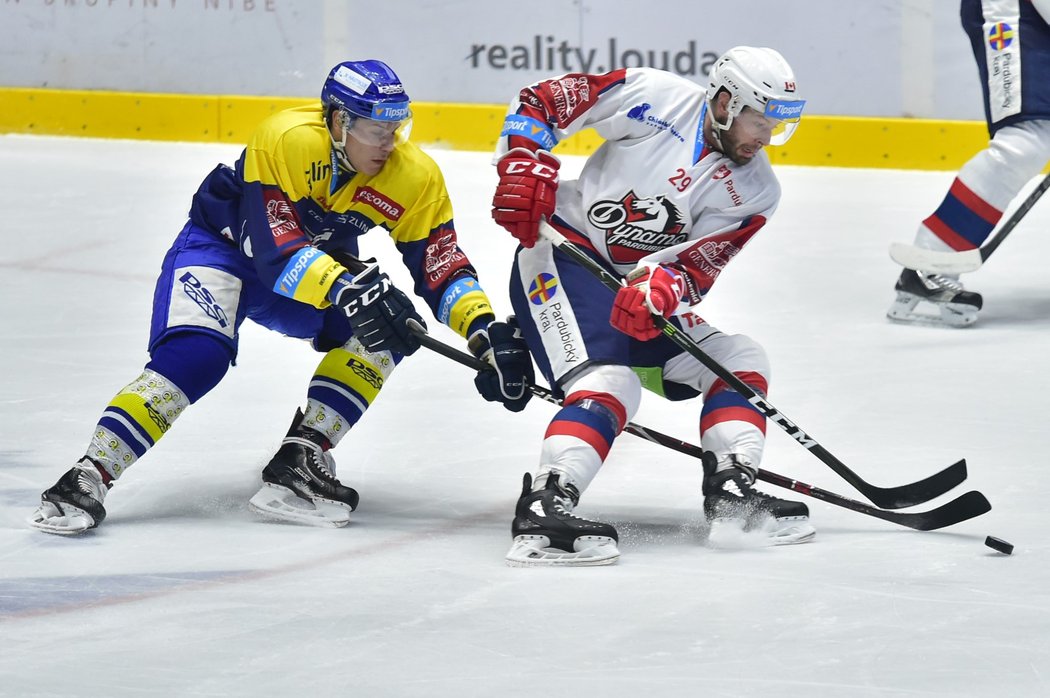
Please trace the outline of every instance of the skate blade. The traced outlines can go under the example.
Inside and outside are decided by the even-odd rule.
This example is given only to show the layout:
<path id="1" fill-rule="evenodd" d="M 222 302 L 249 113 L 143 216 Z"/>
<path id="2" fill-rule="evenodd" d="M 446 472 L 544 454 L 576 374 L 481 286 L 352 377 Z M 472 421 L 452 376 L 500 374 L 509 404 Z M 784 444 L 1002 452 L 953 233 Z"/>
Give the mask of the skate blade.
<path id="1" fill-rule="evenodd" d="M 64 513 L 49 502 L 45 502 L 27 519 L 27 523 L 32 527 L 44 532 L 57 535 L 70 536 L 79 535 L 95 526 L 94 518 L 78 507 L 66 504 Z"/>
<path id="2" fill-rule="evenodd" d="M 306 500 L 288 488 L 264 482 L 262 487 L 248 502 L 249 508 L 257 513 L 267 517 L 290 522 L 320 527 L 338 528 L 346 526 L 349 522 L 351 509 L 345 504 L 323 499 Z"/>
<path id="3" fill-rule="evenodd" d="M 545 536 L 531 536 L 524 535 L 515 537 L 510 549 L 505 558 L 506 564 L 511 567 L 570 566 L 599 566 L 615 564 L 620 554 L 615 540 L 602 536 L 581 536 L 574 541 L 574 553 L 550 547 L 550 540 Z"/>
<path id="4" fill-rule="evenodd" d="M 978 311 L 972 306 L 956 303 L 933 303 L 922 301 L 925 305 L 933 306 L 937 313 L 922 313 L 915 310 L 921 299 L 911 294 L 899 293 L 897 298 L 887 312 L 887 318 L 899 323 L 929 326 L 961 328 L 973 325 L 977 319 Z"/>
<path id="5" fill-rule="evenodd" d="M 757 525 L 746 526 L 744 522 L 737 519 L 718 519 L 711 522 L 707 542 L 708 546 L 712 548 L 734 550 L 806 543 L 815 537 L 816 529 L 805 519 L 782 519 L 768 518 Z"/>
<path id="6" fill-rule="evenodd" d="M 767 522 L 765 531 L 771 546 L 799 544 L 809 542 L 815 537 L 816 529 L 807 520 L 773 520 Z"/>

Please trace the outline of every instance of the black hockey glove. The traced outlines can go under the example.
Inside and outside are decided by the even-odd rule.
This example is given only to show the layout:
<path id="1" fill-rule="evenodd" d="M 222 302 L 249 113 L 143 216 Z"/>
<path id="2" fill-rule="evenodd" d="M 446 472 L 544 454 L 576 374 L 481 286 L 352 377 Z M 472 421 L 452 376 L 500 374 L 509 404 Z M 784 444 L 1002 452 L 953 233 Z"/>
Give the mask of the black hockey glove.
<path id="1" fill-rule="evenodd" d="M 339 276 L 332 288 L 329 296 L 333 303 L 344 311 L 348 318 L 354 334 L 367 349 L 374 352 L 386 350 L 410 355 L 420 348 L 420 341 L 408 326 L 408 321 L 413 320 L 425 328 L 425 323 L 406 294 L 394 286 L 387 275 L 379 271 L 377 263 L 372 262 L 364 269 L 351 278 L 347 275 Z"/>
<path id="2" fill-rule="evenodd" d="M 515 319 L 512 315 L 506 322 L 491 322 L 486 331 L 479 332 L 471 337 L 468 345 L 475 356 L 490 364 L 491 368 L 480 371 L 475 378 L 475 386 L 486 401 L 499 402 L 508 410 L 516 412 L 523 410 L 533 395 L 528 387 L 534 382 L 535 375 L 531 356 Z"/>

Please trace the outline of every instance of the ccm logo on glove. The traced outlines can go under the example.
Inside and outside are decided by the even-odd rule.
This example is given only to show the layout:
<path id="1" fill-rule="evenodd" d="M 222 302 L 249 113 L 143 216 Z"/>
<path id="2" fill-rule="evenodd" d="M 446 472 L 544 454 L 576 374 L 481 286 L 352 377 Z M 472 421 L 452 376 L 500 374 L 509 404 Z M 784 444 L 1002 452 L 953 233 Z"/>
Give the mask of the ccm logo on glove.
<path id="1" fill-rule="evenodd" d="M 407 295 L 394 286 L 387 275 L 379 271 L 378 265 L 373 262 L 355 276 L 342 275 L 336 281 L 329 294 L 330 300 L 346 314 L 355 335 L 369 351 L 394 351 L 408 356 L 420 348 L 420 341 L 409 325 L 411 319 L 425 328 L 424 320 L 419 316 Z"/>
<path id="2" fill-rule="evenodd" d="M 497 172 L 500 178 L 493 200 L 492 216 L 494 220 L 506 229 L 526 247 L 531 248 L 538 240 L 538 227 L 541 220 L 554 214 L 559 175 L 560 161 L 547 151 L 532 152 L 524 148 L 514 148 L 506 153 L 497 163 Z"/>

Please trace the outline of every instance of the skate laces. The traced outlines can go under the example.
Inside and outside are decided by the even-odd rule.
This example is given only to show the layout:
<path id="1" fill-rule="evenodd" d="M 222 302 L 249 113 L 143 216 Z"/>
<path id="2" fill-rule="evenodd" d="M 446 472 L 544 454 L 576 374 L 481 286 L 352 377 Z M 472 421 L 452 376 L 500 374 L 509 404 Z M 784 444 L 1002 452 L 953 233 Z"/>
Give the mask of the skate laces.
<path id="1" fill-rule="evenodd" d="M 560 478 L 549 479 L 544 491 L 544 500 L 549 496 L 553 508 L 555 512 L 567 517 L 581 521 L 586 521 L 586 520 L 574 514 L 574 509 L 579 497 L 572 485 L 562 485 Z"/>
<path id="2" fill-rule="evenodd" d="M 79 463 L 73 467 L 78 473 L 76 482 L 79 490 L 83 493 L 95 499 L 101 503 L 104 500 L 106 489 L 102 476 L 97 470 L 94 465 L 90 463 L 84 464 Z"/>
<path id="3" fill-rule="evenodd" d="M 730 478 L 730 480 L 735 481 L 745 497 L 753 497 L 759 499 L 768 501 L 777 499 L 773 496 L 755 488 L 755 484 L 757 479 L 757 473 L 749 466 L 744 465 L 738 462 L 735 467 L 742 473 L 743 477 L 742 481 L 737 478 Z"/>
<path id="4" fill-rule="evenodd" d="M 724 473 L 724 477 L 717 487 L 717 491 L 746 498 L 751 497 L 767 500 L 775 499 L 774 497 L 754 488 L 757 477 L 757 471 L 751 465 L 736 454 L 729 454 L 728 459 L 731 467 L 716 474 L 716 477 Z"/>
<path id="5" fill-rule="evenodd" d="M 777 500 L 778 499 L 774 496 L 755 488 L 755 484 L 757 480 L 757 473 L 749 466 L 736 462 L 735 467 L 739 474 L 727 478 L 723 485 L 730 482 L 734 482 L 739 489 L 742 495 L 746 498 L 752 498 L 768 502 Z"/>
<path id="6" fill-rule="evenodd" d="M 570 498 L 554 495 L 551 498 L 555 512 L 560 514 L 566 517 L 582 521 L 585 520 L 574 514 L 574 505 Z"/>
<path id="7" fill-rule="evenodd" d="M 312 460 L 315 467 L 321 474 L 326 479 L 333 483 L 338 481 L 333 471 L 334 467 L 334 460 L 327 454 L 322 451 L 320 452 L 314 451 L 311 455 Z"/>
<path id="8" fill-rule="evenodd" d="M 949 291 L 955 293 L 962 292 L 964 288 L 961 282 L 956 278 L 940 274 L 933 273 L 919 272 L 918 274 L 920 279 L 927 288 L 932 291 Z"/>
<path id="9" fill-rule="evenodd" d="M 326 452 L 316 443 L 308 438 L 294 436 L 290 436 L 285 438 L 284 442 L 297 444 L 305 447 L 308 453 L 309 460 L 313 471 L 321 476 L 321 478 L 333 483 L 337 483 L 338 481 L 334 473 L 335 465 L 334 458 Z"/>

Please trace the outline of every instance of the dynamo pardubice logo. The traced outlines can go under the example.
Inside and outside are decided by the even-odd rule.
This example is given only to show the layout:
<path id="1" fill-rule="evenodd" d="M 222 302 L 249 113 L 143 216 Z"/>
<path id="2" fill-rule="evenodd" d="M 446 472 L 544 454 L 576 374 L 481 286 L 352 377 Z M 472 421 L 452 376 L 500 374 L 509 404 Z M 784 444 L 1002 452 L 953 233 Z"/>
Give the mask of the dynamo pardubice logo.
<path id="1" fill-rule="evenodd" d="M 594 227 L 605 232 L 606 242 L 612 261 L 617 264 L 632 264 L 651 253 L 685 242 L 687 237 L 680 213 L 674 204 L 663 195 L 652 197 L 639 197 L 631 190 L 621 200 L 602 200 L 592 205 L 587 212 L 588 222 Z"/>

